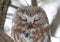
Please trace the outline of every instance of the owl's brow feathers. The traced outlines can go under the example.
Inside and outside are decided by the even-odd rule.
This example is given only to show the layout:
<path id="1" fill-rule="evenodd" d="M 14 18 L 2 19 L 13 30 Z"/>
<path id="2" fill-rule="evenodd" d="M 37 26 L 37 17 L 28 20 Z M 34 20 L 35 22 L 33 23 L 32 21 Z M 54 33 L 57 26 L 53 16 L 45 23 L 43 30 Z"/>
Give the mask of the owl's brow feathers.
<path id="1" fill-rule="evenodd" d="M 37 13 L 40 12 L 45 13 L 43 9 L 40 7 L 32 6 L 34 7 L 30 6 L 29 7 L 27 6 L 23 7 L 21 7 L 16 11 L 20 12 L 24 13 L 24 12 L 28 14 L 26 15 L 32 16 Z"/>

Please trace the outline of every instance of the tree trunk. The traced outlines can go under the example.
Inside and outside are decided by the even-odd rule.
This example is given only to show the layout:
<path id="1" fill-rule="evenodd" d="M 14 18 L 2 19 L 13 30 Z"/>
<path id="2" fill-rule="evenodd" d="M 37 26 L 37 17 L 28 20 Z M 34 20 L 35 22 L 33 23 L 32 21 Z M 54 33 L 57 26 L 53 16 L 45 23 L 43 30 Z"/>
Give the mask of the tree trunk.
<path id="1" fill-rule="evenodd" d="M 0 30 L 0 42 L 14 42 L 7 34 Z"/>
<path id="2" fill-rule="evenodd" d="M 50 27 L 51 27 L 52 36 L 54 36 L 58 26 L 60 23 L 60 8 L 58 8 L 57 14 L 55 19 L 53 21 Z"/>
<path id="3" fill-rule="evenodd" d="M 32 4 L 32 6 L 37 6 L 37 0 L 31 0 Z"/>
<path id="4" fill-rule="evenodd" d="M 11 1 L 9 0 L 0 0 L 0 29 L 3 30 L 4 30 L 4 25 L 5 19 L 7 12 L 9 4 L 10 6 Z"/>

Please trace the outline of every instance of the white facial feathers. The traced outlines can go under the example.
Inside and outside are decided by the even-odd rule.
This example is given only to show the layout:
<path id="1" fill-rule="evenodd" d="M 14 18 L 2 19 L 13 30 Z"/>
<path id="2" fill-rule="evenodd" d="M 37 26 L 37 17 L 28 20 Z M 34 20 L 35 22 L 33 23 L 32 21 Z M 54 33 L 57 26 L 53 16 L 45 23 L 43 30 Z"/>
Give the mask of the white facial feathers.
<path id="1" fill-rule="evenodd" d="M 39 19 L 39 15 L 37 14 L 35 14 L 35 15 L 31 17 L 29 16 L 25 13 L 26 14 L 21 15 L 21 19 L 26 20 L 27 20 L 27 23 L 33 23 L 34 21 Z"/>
<path id="2" fill-rule="evenodd" d="M 36 14 L 33 16 L 34 20 L 39 20 L 40 18 L 40 16 Z"/>
<path id="3" fill-rule="evenodd" d="M 33 23 L 34 21 L 39 19 L 39 17 L 36 13 L 35 15 L 31 17 L 25 14 L 23 14 L 22 19 L 28 20 L 26 21 L 29 23 Z"/>
<path id="4" fill-rule="evenodd" d="M 21 13 L 19 14 L 22 20 L 26 20 L 28 24 L 29 23 L 31 23 L 31 24 L 35 22 L 33 21 L 36 21 L 40 19 L 40 15 L 36 14 L 35 15 L 31 17 L 29 16 L 25 13 L 23 14 Z M 43 27 L 43 28 L 49 26 L 48 22 L 47 24 L 46 22 Z"/>
<path id="5" fill-rule="evenodd" d="M 24 20 L 28 20 L 27 19 L 28 16 L 25 14 L 24 14 L 20 17 Z"/>

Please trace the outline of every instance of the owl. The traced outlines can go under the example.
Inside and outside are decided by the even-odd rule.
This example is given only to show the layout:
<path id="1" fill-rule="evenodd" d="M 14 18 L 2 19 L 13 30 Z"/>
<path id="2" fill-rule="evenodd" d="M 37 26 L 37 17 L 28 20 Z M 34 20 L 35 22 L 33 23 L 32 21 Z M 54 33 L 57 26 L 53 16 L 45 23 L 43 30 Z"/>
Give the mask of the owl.
<path id="1" fill-rule="evenodd" d="M 51 42 L 51 34 L 49 25 L 47 16 L 43 8 L 35 6 L 26 6 L 18 8 L 16 12 L 13 17 L 12 23 L 12 27 L 11 32 L 13 39 L 15 42 Z"/>

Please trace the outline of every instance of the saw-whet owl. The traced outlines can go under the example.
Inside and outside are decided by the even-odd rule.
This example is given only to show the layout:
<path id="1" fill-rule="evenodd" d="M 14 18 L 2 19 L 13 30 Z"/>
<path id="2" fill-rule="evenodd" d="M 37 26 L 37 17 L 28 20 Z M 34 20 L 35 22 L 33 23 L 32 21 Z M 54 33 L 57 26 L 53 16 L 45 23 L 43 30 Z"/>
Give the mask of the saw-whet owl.
<path id="1" fill-rule="evenodd" d="M 48 20 L 46 13 L 43 8 L 35 6 L 26 6 L 18 8 L 16 12 L 13 17 L 12 23 L 12 27 L 11 32 L 13 38 L 15 42 L 51 42 L 51 34 L 49 25 Z"/>

